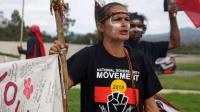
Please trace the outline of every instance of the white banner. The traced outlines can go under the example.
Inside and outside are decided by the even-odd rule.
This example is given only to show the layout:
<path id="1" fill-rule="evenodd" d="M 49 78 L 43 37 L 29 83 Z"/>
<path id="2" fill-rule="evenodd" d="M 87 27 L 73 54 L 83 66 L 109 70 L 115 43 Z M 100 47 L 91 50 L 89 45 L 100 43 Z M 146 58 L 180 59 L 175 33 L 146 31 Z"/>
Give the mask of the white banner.
<path id="1" fill-rule="evenodd" d="M 63 112 L 62 96 L 61 91 L 59 72 L 58 65 L 58 55 L 52 55 L 50 56 L 20 61 L 11 62 L 7 63 L 0 64 L 0 112 Z"/>

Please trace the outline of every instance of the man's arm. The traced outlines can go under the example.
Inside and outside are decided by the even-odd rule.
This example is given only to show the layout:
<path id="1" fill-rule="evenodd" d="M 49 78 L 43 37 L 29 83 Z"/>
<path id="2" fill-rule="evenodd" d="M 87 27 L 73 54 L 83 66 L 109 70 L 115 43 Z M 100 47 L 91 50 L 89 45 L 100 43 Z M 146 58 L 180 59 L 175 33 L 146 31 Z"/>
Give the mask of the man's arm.
<path id="1" fill-rule="evenodd" d="M 176 15 L 177 12 L 176 5 L 175 3 L 170 3 L 169 8 L 169 13 L 170 27 L 170 39 L 168 47 L 168 49 L 172 49 L 176 48 L 180 46 L 180 36 L 179 29 L 177 24 Z"/>
<path id="2" fill-rule="evenodd" d="M 145 104 L 144 108 L 145 112 L 159 112 L 159 110 L 155 102 L 155 100 L 153 96 L 145 100 Z"/>

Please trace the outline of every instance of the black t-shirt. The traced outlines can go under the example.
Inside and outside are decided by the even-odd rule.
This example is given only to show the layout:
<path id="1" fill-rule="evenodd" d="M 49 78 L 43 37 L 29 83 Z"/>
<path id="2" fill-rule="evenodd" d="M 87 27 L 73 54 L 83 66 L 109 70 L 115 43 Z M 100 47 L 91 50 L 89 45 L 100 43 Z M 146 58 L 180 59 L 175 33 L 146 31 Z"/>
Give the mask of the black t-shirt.
<path id="1" fill-rule="evenodd" d="M 165 57 L 167 53 L 168 47 L 169 42 L 167 41 L 153 42 L 149 42 L 145 41 L 137 42 L 130 40 L 128 42 L 130 46 L 134 49 L 141 50 L 144 54 L 149 60 L 152 65 L 155 66 L 155 62 L 157 58 L 158 59 L 160 57 Z"/>
<path id="2" fill-rule="evenodd" d="M 133 69 L 135 77 L 134 78 L 136 83 L 136 87 L 137 88 L 133 89 L 132 84 L 130 73 L 128 67 L 128 63 L 127 58 L 120 58 L 114 57 L 107 52 L 101 42 L 99 44 L 89 47 L 84 48 L 74 55 L 68 60 L 68 67 L 69 73 L 71 78 L 75 84 L 81 83 L 81 112 L 136 112 L 134 107 L 136 102 L 140 104 L 140 112 L 143 108 L 144 100 L 152 96 L 162 89 L 161 85 L 156 76 L 153 69 L 149 65 L 148 61 L 145 61 L 144 58 L 141 58 L 140 64 L 137 64 L 134 57 L 132 57 Z M 136 65 L 142 65 L 139 69 Z"/>

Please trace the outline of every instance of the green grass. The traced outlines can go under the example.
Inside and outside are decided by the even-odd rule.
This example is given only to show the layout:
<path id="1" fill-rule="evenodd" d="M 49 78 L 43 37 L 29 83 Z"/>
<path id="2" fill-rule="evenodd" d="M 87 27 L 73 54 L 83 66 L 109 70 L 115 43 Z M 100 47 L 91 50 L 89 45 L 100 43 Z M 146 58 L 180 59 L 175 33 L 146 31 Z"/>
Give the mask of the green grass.
<path id="1" fill-rule="evenodd" d="M 181 110 L 181 112 L 200 112 L 200 105 L 199 107 L 200 101 L 200 94 L 181 94 L 175 93 L 172 93 L 168 94 L 161 94 L 161 96 L 162 96 L 173 104 Z M 80 90 L 78 89 L 71 89 L 69 92 L 69 111 L 72 112 L 80 112 Z"/>
<path id="2" fill-rule="evenodd" d="M 177 64 L 177 70 L 191 71 L 200 71 L 200 64 Z"/>
<path id="3" fill-rule="evenodd" d="M 163 96 L 165 98 L 181 110 L 181 112 L 200 112 L 200 105 L 199 107 L 200 101 L 200 94 L 181 94 L 175 93 L 172 93 L 168 94 L 161 94 L 161 96 Z"/>
<path id="4" fill-rule="evenodd" d="M 80 112 L 80 90 L 78 89 L 71 89 L 69 92 L 69 112 Z"/>
<path id="5" fill-rule="evenodd" d="M 176 89 L 191 90 L 200 90 L 200 85 L 199 80 L 200 82 L 200 76 L 185 77 L 170 75 L 161 75 L 163 76 L 159 76 L 160 81 L 163 87 L 163 88 L 168 89 Z"/>

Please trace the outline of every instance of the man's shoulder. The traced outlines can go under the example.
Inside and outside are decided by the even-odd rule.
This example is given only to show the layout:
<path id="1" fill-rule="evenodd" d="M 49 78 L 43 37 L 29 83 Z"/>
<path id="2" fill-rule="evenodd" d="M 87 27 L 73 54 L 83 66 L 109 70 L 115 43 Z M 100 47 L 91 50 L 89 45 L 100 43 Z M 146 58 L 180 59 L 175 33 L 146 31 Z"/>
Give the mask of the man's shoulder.
<path id="1" fill-rule="evenodd" d="M 142 40 L 141 42 L 140 40 L 140 44 L 157 44 L 164 43 L 168 43 L 168 41 L 146 41 Z"/>
<path id="2" fill-rule="evenodd" d="M 97 52 L 98 45 L 94 45 L 90 46 L 87 46 L 78 51 L 76 54 L 77 55 L 87 56 L 87 57 L 92 54 L 95 54 L 96 50 Z"/>
<path id="3" fill-rule="evenodd" d="M 167 41 L 160 41 L 156 42 L 148 41 L 141 41 L 139 44 L 140 47 L 146 47 L 144 46 L 148 47 L 152 47 L 150 46 L 154 47 L 155 46 L 156 47 L 168 45 L 169 42 Z"/>
<path id="4" fill-rule="evenodd" d="M 98 44 L 94 44 L 96 45 L 87 46 L 80 50 L 80 51 L 84 52 L 85 51 L 90 52 L 94 51 L 99 47 Z"/>

